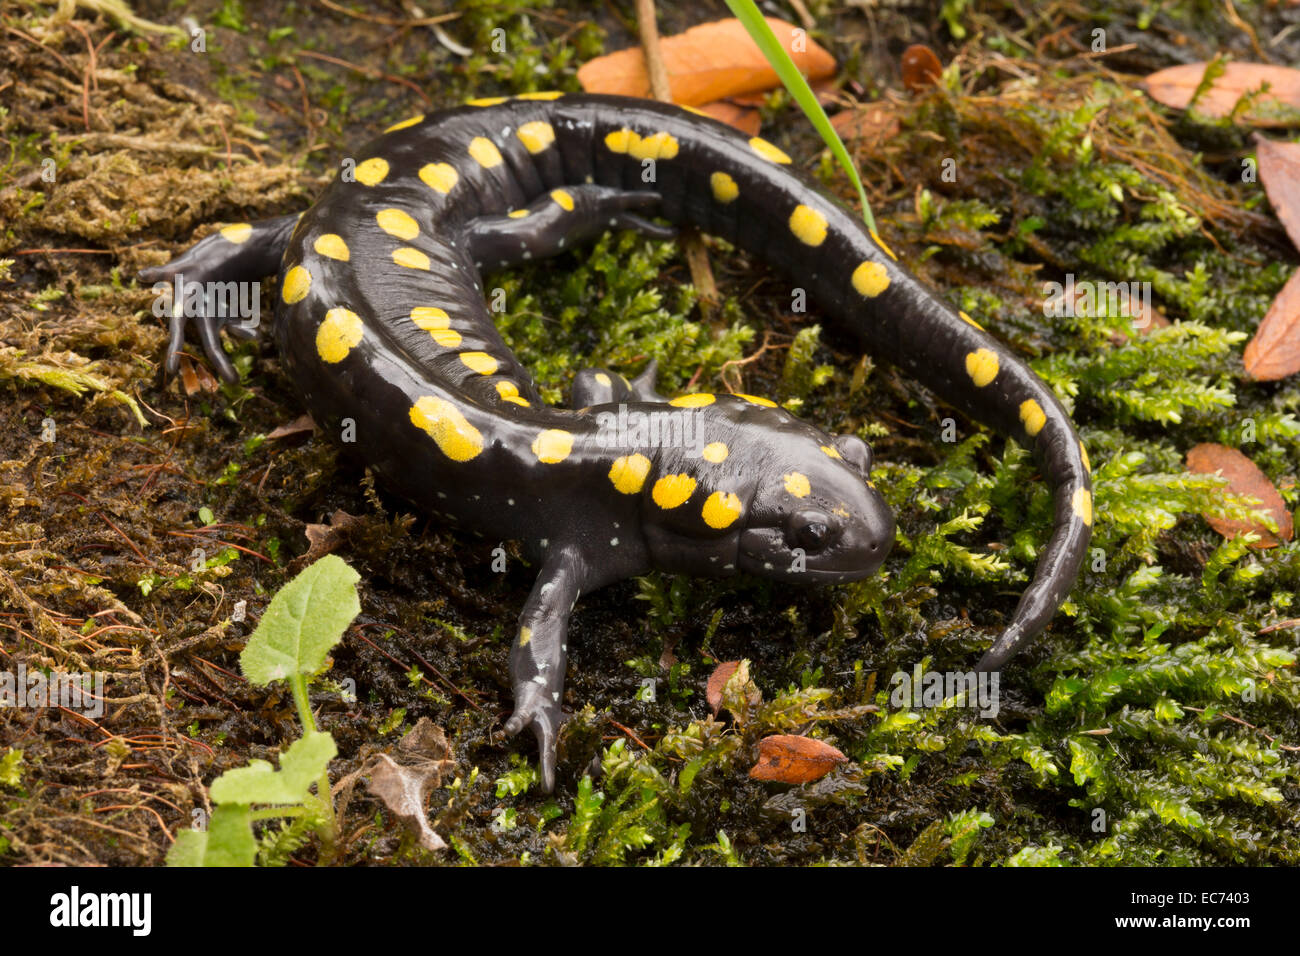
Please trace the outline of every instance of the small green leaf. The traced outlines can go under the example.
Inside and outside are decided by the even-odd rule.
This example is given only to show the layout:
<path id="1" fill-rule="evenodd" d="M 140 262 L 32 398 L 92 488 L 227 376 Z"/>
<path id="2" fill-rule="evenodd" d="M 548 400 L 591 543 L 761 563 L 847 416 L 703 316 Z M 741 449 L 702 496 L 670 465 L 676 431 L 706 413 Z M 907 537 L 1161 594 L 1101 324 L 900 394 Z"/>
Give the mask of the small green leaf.
<path id="1" fill-rule="evenodd" d="M 306 568 L 275 595 L 240 657 L 242 671 L 250 682 L 259 686 L 294 675 L 310 675 L 321 669 L 328 651 L 340 640 L 346 628 L 361 610 L 355 586 L 360 576 L 338 556 L 327 555 Z"/>
<path id="2" fill-rule="evenodd" d="M 310 732 L 290 746 L 280 757 L 280 770 L 276 770 L 265 760 L 251 760 L 248 766 L 236 768 L 223 773 L 211 786 L 211 796 L 214 802 L 221 804 L 251 804 L 255 803 L 284 804 L 301 804 L 308 795 L 308 788 L 325 770 L 329 762 L 338 752 L 330 733 Z"/>
<path id="3" fill-rule="evenodd" d="M 216 809 L 206 830 L 181 830 L 166 857 L 167 866 L 175 867 L 252 867 L 256 856 L 257 844 L 252 832 L 250 807 L 243 804 L 226 804 Z"/>

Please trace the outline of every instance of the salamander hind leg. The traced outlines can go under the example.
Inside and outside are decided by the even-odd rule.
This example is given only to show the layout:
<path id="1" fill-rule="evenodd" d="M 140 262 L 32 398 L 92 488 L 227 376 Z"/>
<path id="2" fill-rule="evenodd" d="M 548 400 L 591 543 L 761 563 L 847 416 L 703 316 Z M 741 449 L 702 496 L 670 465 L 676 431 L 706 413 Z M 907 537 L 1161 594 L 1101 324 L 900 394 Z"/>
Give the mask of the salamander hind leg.
<path id="1" fill-rule="evenodd" d="M 616 372 L 602 368 L 588 368 L 580 371 L 575 375 L 570 406 L 575 409 L 625 402 L 663 402 L 667 400 L 654 389 L 658 362 L 652 360 L 641 374 L 631 380 Z"/>
<path id="2" fill-rule="evenodd" d="M 528 260 L 552 257 L 573 246 L 593 239 L 608 229 L 631 229 L 655 239 L 672 239 L 677 234 L 674 228 L 653 223 L 637 212 L 652 212 L 661 199 L 657 193 L 626 191 L 588 184 L 555 189 L 524 207 L 501 214 L 476 217 L 467 224 L 466 230 L 471 256 L 480 269 L 487 270 L 509 267 Z"/>
<path id="3" fill-rule="evenodd" d="M 300 216 L 294 214 L 256 222 L 229 225 L 200 241 L 164 265 L 142 269 L 138 278 L 153 283 L 156 293 L 170 291 L 169 342 L 166 354 L 166 371 L 173 375 L 177 370 L 188 321 L 193 323 L 205 353 L 224 381 L 236 381 L 237 374 L 222 348 L 218 331 L 223 328 L 241 338 L 251 338 L 260 324 L 260 279 L 277 273 L 291 234 Z"/>
<path id="4" fill-rule="evenodd" d="M 583 562 L 577 551 L 554 545 L 547 553 L 539 576 L 519 618 L 519 630 L 511 650 L 509 667 L 515 707 L 505 726 L 506 733 L 514 735 L 531 725 L 538 743 L 541 785 L 545 793 L 553 792 L 555 783 L 556 748 L 562 717 L 561 709 L 567 654 L 567 632 L 570 613 L 584 586 Z"/>

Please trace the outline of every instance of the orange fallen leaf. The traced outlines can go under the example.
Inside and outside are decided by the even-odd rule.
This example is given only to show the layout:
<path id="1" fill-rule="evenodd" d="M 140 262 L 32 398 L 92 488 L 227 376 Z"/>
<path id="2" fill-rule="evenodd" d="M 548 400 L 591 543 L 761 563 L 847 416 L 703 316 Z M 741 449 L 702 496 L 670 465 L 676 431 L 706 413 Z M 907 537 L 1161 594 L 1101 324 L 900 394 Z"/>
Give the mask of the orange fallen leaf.
<path id="1" fill-rule="evenodd" d="M 737 660 L 722 663 L 715 667 L 707 682 L 706 689 L 706 700 L 715 718 L 719 712 L 723 702 L 723 691 L 727 682 L 740 665 L 742 661 Z"/>
<path id="2" fill-rule="evenodd" d="M 887 102 L 873 102 L 842 111 L 831 117 L 831 122 L 837 133 L 846 141 L 861 140 L 867 150 L 873 151 L 900 132 L 898 112 Z"/>
<path id="3" fill-rule="evenodd" d="M 1293 537 L 1293 519 L 1282 497 L 1264 473 L 1246 456 L 1238 450 L 1214 443 L 1203 443 L 1192 448 L 1187 454 L 1187 470 L 1196 474 L 1221 473 L 1228 481 L 1228 489 L 1234 493 L 1258 499 L 1277 524 L 1278 532 L 1276 536 L 1261 524 L 1248 521 L 1228 520 L 1207 515 L 1206 519 L 1222 536 L 1229 537 L 1246 532 L 1255 532 L 1261 539 L 1250 547 L 1258 549 L 1270 548 L 1279 545 L 1279 540 L 1288 541 Z"/>
<path id="4" fill-rule="evenodd" d="M 738 20 L 732 18 L 703 24 L 661 41 L 661 52 L 668 73 L 672 101 L 684 105 L 700 105 L 740 94 L 770 89 L 780 84 L 777 75 Z M 650 88 L 642 50 L 635 46 L 588 61 L 578 71 L 578 79 L 586 92 L 648 97 Z M 806 31 L 779 19 L 768 17 L 766 21 L 800 70 L 810 80 L 825 78 L 834 72 L 835 62 L 831 54 L 808 37 Z"/>
<path id="5" fill-rule="evenodd" d="M 1257 91 L 1267 82 L 1271 88 L 1251 103 L 1242 119 L 1252 125 L 1265 126 L 1280 126 L 1293 125 L 1296 119 L 1295 111 L 1300 109 L 1300 70 L 1263 64 L 1234 62 L 1224 64 L 1224 71 L 1196 102 L 1196 109 L 1207 116 L 1219 118 L 1229 115 L 1239 99 L 1245 94 Z M 1186 109 L 1202 80 L 1207 64 L 1200 62 L 1171 67 L 1149 75 L 1143 82 L 1148 94 L 1157 101 L 1173 108 Z"/>
<path id="6" fill-rule="evenodd" d="M 759 741 L 759 760 L 748 774 L 753 779 L 794 784 L 806 783 L 822 778 L 839 764 L 847 762 L 848 758 L 836 748 L 818 739 L 792 735 L 772 735 Z"/>
<path id="7" fill-rule="evenodd" d="M 928 47 L 922 44 L 913 44 L 906 49 L 901 58 L 901 72 L 905 87 L 912 92 L 919 92 L 937 84 L 942 76 L 942 63 L 934 52 Z"/>
<path id="8" fill-rule="evenodd" d="M 1281 379 L 1300 371 L 1300 269 L 1290 278 L 1274 300 L 1244 352 L 1243 363 L 1248 376 L 1260 382 Z"/>

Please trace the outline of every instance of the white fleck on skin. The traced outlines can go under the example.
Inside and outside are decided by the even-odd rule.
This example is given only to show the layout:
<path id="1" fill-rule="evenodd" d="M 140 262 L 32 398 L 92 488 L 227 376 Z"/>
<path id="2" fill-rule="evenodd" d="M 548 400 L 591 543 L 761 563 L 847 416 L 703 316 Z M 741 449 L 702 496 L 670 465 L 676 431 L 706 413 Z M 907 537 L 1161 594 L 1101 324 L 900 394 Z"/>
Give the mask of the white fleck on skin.
<path id="1" fill-rule="evenodd" d="M 508 498 L 506 503 L 510 506 L 514 506 L 516 501 L 512 498 Z"/>
<path id="2" fill-rule="evenodd" d="M 611 217 L 609 221 L 609 225 L 612 227 L 616 225 L 617 221 L 616 218 Z"/>
<path id="3" fill-rule="evenodd" d="M 725 565 L 724 564 L 724 569 L 727 570 L 733 570 L 735 566 L 735 565 L 730 563 Z"/>
<path id="4" fill-rule="evenodd" d="M 442 499 L 446 499 L 448 495 L 444 492 L 440 491 L 437 492 L 438 497 Z"/>
<path id="5" fill-rule="evenodd" d="M 537 683 L 544 686 L 547 683 L 545 678 L 539 674 L 532 679 L 532 682 Z"/>
<path id="6" fill-rule="evenodd" d="M 773 566 L 770 562 L 765 562 L 764 565 L 765 570 L 772 570 Z"/>
<path id="7" fill-rule="evenodd" d="M 616 536 L 610 540 L 611 546 L 618 546 L 619 540 Z"/>
<path id="8" fill-rule="evenodd" d="M 553 693 L 553 700 L 558 702 L 560 698 L 560 694 L 558 691 L 554 692 Z"/>
<path id="9" fill-rule="evenodd" d="M 549 546 L 549 539 L 545 538 L 540 539 L 540 547 L 544 549 Z"/>

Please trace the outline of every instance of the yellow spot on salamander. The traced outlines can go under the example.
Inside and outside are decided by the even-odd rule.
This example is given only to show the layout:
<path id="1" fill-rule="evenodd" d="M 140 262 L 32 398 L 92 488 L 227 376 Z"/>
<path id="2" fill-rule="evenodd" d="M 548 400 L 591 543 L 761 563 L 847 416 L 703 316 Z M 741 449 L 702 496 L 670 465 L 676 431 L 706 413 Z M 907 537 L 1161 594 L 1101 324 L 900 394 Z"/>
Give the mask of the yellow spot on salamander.
<path id="1" fill-rule="evenodd" d="M 429 257 L 424 253 L 412 247 L 400 247 L 393 252 L 392 257 L 396 264 L 412 269 L 429 270 L 431 263 Z"/>
<path id="2" fill-rule="evenodd" d="M 707 498 L 702 510 L 702 517 L 709 526 L 716 529 L 723 529 L 734 523 L 742 512 L 742 505 L 738 496 L 730 492 L 715 492 Z"/>
<path id="3" fill-rule="evenodd" d="M 551 198 L 566 211 L 573 211 L 575 204 L 572 195 L 564 189 L 555 189 L 550 194 Z"/>
<path id="4" fill-rule="evenodd" d="M 780 164 L 791 164 L 791 158 L 775 145 L 759 137 L 752 137 L 748 142 L 752 150 L 763 159 Z"/>
<path id="5" fill-rule="evenodd" d="M 513 210 L 507 213 L 508 217 L 518 219 L 527 217 L 529 214 L 529 210 L 525 208 L 526 209 L 521 209 Z"/>
<path id="6" fill-rule="evenodd" d="M 220 230 L 220 235 L 228 241 L 234 244 L 241 244 L 246 241 L 252 235 L 252 228 L 251 224 L 245 223 L 239 223 L 226 226 Z"/>
<path id="7" fill-rule="evenodd" d="M 415 219 L 401 209 L 389 208 L 379 211 L 376 215 L 376 221 L 382 230 L 396 238 L 408 241 L 415 238 L 419 233 L 419 226 Z"/>
<path id="8" fill-rule="evenodd" d="M 718 441 L 707 444 L 702 451 L 702 457 L 709 462 L 717 464 L 725 460 L 729 455 L 729 448 L 725 443 Z"/>
<path id="9" fill-rule="evenodd" d="M 297 303 L 306 297 L 311 285 L 311 274 L 302 265 L 295 265 L 287 271 L 282 282 L 281 293 L 283 301 L 287 304 Z"/>
<path id="10" fill-rule="evenodd" d="M 677 155 L 679 148 L 678 142 L 671 134 L 662 131 L 645 137 L 626 127 L 606 135 L 605 144 L 612 152 L 628 154 L 638 159 L 672 159 Z"/>
<path id="11" fill-rule="evenodd" d="M 497 97 L 487 97 L 470 99 L 466 101 L 466 105 L 478 107 L 488 107 L 498 105 L 505 102 L 508 97 L 501 96 Z"/>
<path id="12" fill-rule="evenodd" d="M 546 101 L 558 99 L 564 95 L 562 91 L 539 91 L 519 94 L 514 98 L 524 100 L 541 100 Z"/>
<path id="13" fill-rule="evenodd" d="M 883 240 L 873 228 L 870 232 L 871 237 L 880 248 L 895 261 L 897 261 L 897 256 L 887 244 Z"/>
<path id="14" fill-rule="evenodd" d="M 422 330 L 429 331 L 448 329 L 450 325 L 450 317 L 446 311 L 437 307 L 418 306 L 412 309 L 410 315 L 413 322 Z"/>
<path id="15" fill-rule="evenodd" d="M 799 498 L 807 497 L 811 491 L 810 482 L 806 476 L 797 472 L 791 472 L 783 476 L 785 489 L 792 495 Z"/>
<path id="16" fill-rule="evenodd" d="M 828 456 L 834 459 L 842 460 L 842 456 L 836 448 L 832 446 L 822 445 L 819 449 Z"/>
<path id="17" fill-rule="evenodd" d="M 363 325 L 359 315 L 347 309 L 339 307 L 329 310 L 318 328 L 316 339 L 316 346 L 318 354 L 323 361 L 331 364 L 341 362 L 361 340 L 363 336 Z"/>
<path id="18" fill-rule="evenodd" d="M 825 240 L 827 232 L 827 221 L 821 213 L 806 205 L 800 204 L 794 210 L 789 219 L 789 227 L 796 237 L 807 245 L 815 247 L 820 245 Z"/>
<path id="19" fill-rule="evenodd" d="M 887 289 L 890 283 L 886 269 L 882 264 L 870 261 L 864 261 L 857 266 L 852 275 L 851 280 L 853 286 L 858 293 L 865 297 L 873 297 L 877 296 Z"/>
<path id="20" fill-rule="evenodd" d="M 552 145 L 555 139 L 555 133 L 551 124 L 543 121 L 533 121 L 521 125 L 516 131 L 516 135 L 530 153 L 537 154 L 542 152 Z"/>
<path id="21" fill-rule="evenodd" d="M 574 439 L 573 433 L 560 429 L 546 429 L 539 433 L 531 446 L 531 450 L 540 462 L 550 464 L 561 462 L 569 455 L 572 450 Z"/>
<path id="22" fill-rule="evenodd" d="M 1086 470 L 1087 470 L 1090 475 L 1092 471 L 1089 458 L 1086 449 L 1080 440 L 1079 446 L 1082 462 Z"/>
<path id="23" fill-rule="evenodd" d="M 999 362 L 996 353 L 988 349 L 982 348 L 967 354 L 965 361 L 966 370 L 976 387 L 984 387 L 995 379 L 999 370 Z"/>
<path id="24" fill-rule="evenodd" d="M 1081 487 L 1075 490 L 1072 500 L 1072 507 L 1075 514 L 1088 526 L 1092 526 L 1093 516 L 1093 509 L 1092 496 L 1089 490 Z"/>
<path id="25" fill-rule="evenodd" d="M 390 133 L 411 127 L 423 121 L 424 115 L 423 114 L 395 123 L 386 129 L 384 133 Z"/>
<path id="26" fill-rule="evenodd" d="M 666 510 L 678 507 L 690 498 L 696 488 L 696 479 L 686 474 L 675 474 L 659 478 L 652 489 L 652 498 L 659 507 Z"/>
<path id="27" fill-rule="evenodd" d="M 739 196 L 739 188 L 733 177 L 724 172 L 718 171 L 711 174 L 710 180 L 713 196 L 717 201 L 725 204 L 733 201 Z"/>
<path id="28" fill-rule="evenodd" d="M 416 307 L 411 310 L 411 319 L 421 330 L 428 331 L 437 345 L 447 348 L 452 348 L 460 344 L 462 338 L 459 332 L 450 328 L 450 320 L 448 315 L 443 309 L 435 307 Z"/>
<path id="29" fill-rule="evenodd" d="M 364 161 L 357 165 L 354 174 L 356 181 L 368 186 L 373 186 L 384 180 L 389 170 L 389 165 L 386 160 L 376 157 Z"/>
<path id="30" fill-rule="evenodd" d="M 639 454 L 615 458 L 609 473 L 609 477 L 616 490 L 624 494 L 632 494 L 640 491 L 651 467 L 651 462 L 646 456 Z"/>
<path id="31" fill-rule="evenodd" d="M 501 154 L 495 144 L 485 137 L 480 136 L 473 139 L 468 147 L 468 154 L 484 168 L 490 168 L 500 165 L 503 161 Z"/>
<path id="32" fill-rule="evenodd" d="M 530 628 L 526 626 L 520 628 L 518 643 L 518 646 L 525 647 L 529 644 L 532 638 L 532 632 Z"/>
<path id="33" fill-rule="evenodd" d="M 603 372 L 597 372 L 594 376 L 597 383 L 606 388 L 612 387 L 612 381 L 609 376 L 609 375 Z"/>
<path id="34" fill-rule="evenodd" d="M 682 395 L 669 400 L 668 404 L 675 407 L 688 408 L 694 408 L 707 406 L 715 403 L 715 395 L 708 393 L 695 393 L 693 394 Z"/>
<path id="35" fill-rule="evenodd" d="M 464 365 L 476 372 L 483 375 L 490 375 L 496 372 L 499 367 L 498 360 L 486 352 L 478 351 L 460 353 L 459 358 Z"/>
<path id="36" fill-rule="evenodd" d="M 672 159 L 678 154 L 679 144 L 675 137 L 665 131 L 661 131 L 652 135 L 641 138 L 640 142 L 633 145 L 629 151 L 636 159 Z"/>
<path id="37" fill-rule="evenodd" d="M 420 179 L 431 188 L 440 193 L 447 194 L 457 184 L 459 177 L 457 170 L 448 163 L 428 163 L 420 169 L 418 174 Z"/>
<path id="38" fill-rule="evenodd" d="M 411 407 L 410 416 L 412 423 L 430 435 L 443 453 L 454 461 L 467 461 L 478 455 L 483 449 L 483 439 L 481 434 L 450 401 L 432 396 L 423 396 Z"/>
<path id="39" fill-rule="evenodd" d="M 983 327 L 969 316 L 966 312 L 958 310 L 958 314 L 961 319 L 977 329 L 984 331 Z"/>
<path id="40" fill-rule="evenodd" d="M 766 398 L 742 393 L 734 393 L 736 398 L 740 398 L 752 404 L 768 407 L 778 407 L 776 402 Z"/>
<path id="41" fill-rule="evenodd" d="M 1026 433 L 1031 437 L 1036 436 L 1046 423 L 1046 416 L 1041 406 L 1032 398 L 1021 403 L 1019 410 L 1019 417 L 1025 427 Z"/>
<path id="42" fill-rule="evenodd" d="M 506 381 L 498 381 L 495 386 L 497 392 L 501 399 L 507 401 L 526 407 L 530 407 L 530 403 L 519 395 L 518 387 L 514 382 Z"/>
<path id="43" fill-rule="evenodd" d="M 345 241 L 338 234 L 328 233 L 320 236 L 314 241 L 313 248 L 316 253 L 325 257 L 345 262 L 350 260 L 350 251 Z"/>

